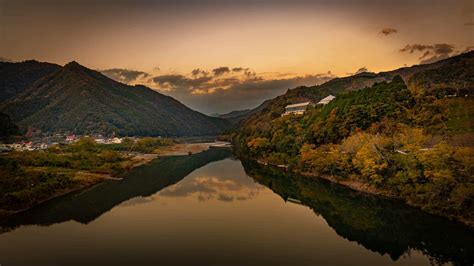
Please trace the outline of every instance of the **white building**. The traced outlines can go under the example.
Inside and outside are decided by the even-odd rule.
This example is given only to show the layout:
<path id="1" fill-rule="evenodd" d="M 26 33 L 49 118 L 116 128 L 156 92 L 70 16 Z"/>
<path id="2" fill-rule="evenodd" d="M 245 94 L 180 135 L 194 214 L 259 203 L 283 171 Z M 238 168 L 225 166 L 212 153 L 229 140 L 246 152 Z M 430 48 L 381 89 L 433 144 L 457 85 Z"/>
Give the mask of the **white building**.
<path id="1" fill-rule="evenodd" d="M 304 103 L 300 103 L 288 105 L 285 108 L 285 113 L 282 114 L 282 116 L 288 115 L 291 114 L 304 114 L 308 106 L 309 104 L 310 106 L 310 102 L 302 102 Z"/>
<path id="2" fill-rule="evenodd" d="M 336 98 L 335 96 L 331 95 L 328 96 L 319 101 L 317 104 L 325 105 L 329 103 L 331 101 Z"/>

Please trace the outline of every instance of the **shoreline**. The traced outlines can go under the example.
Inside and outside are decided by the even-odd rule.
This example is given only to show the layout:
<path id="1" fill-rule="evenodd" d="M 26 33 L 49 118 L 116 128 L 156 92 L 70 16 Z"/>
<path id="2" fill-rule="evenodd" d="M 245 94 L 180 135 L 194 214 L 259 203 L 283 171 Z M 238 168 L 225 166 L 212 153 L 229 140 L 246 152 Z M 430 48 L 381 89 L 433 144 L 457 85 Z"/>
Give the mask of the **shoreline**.
<path id="1" fill-rule="evenodd" d="M 90 183 L 79 184 L 75 187 L 63 190 L 43 200 L 39 201 L 28 207 L 19 210 L 11 211 L 0 209 L 0 222 L 6 219 L 10 216 L 27 211 L 35 207 L 43 204 L 49 201 L 74 193 L 78 193 L 92 188 L 108 180 L 118 181 L 123 179 L 118 177 L 117 176 L 138 167 L 143 166 L 161 157 L 174 156 L 184 156 L 202 152 L 207 150 L 212 146 L 216 144 L 216 142 L 208 142 L 204 143 L 177 143 L 172 145 L 160 147 L 152 153 L 139 153 L 132 155 L 129 159 L 132 163 L 131 167 L 127 170 L 119 173 L 115 175 L 103 174 L 82 171 L 78 171 L 75 176 L 76 179 L 80 175 L 90 175 L 95 176 L 95 180 L 89 180 Z"/>
<path id="2" fill-rule="evenodd" d="M 286 167 L 281 167 L 277 165 L 272 164 L 264 160 L 245 157 L 245 159 L 249 159 L 265 167 L 271 167 L 279 169 L 281 171 L 287 171 L 293 174 L 299 175 L 306 178 L 317 178 L 331 182 L 335 184 L 341 185 L 355 191 L 381 197 L 387 198 L 387 199 L 400 201 L 402 203 L 407 206 L 412 207 L 429 214 L 437 216 L 442 217 L 451 221 L 458 222 L 474 230 L 474 221 L 466 219 L 462 217 L 451 215 L 447 215 L 440 213 L 430 212 L 421 208 L 420 206 L 415 204 L 411 204 L 395 194 L 387 190 L 381 189 L 376 188 L 366 183 L 356 180 L 340 180 L 336 178 L 331 176 L 321 175 L 317 175 L 310 172 L 300 172 L 291 170 Z"/>

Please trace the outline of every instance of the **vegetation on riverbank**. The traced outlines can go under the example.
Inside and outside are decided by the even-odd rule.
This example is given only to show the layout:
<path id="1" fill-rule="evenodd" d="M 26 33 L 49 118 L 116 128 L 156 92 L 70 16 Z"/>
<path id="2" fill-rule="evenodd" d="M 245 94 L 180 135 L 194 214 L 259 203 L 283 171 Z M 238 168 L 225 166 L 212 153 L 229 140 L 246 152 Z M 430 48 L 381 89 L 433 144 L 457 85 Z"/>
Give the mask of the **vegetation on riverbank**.
<path id="1" fill-rule="evenodd" d="M 414 86 L 409 89 L 401 78 L 395 77 L 391 83 L 381 82 L 362 90 L 343 93 L 327 105 L 312 107 L 302 117 L 293 115 L 281 117 L 275 113 L 270 121 L 244 124 L 233 136 L 233 141 L 241 155 L 279 165 L 284 165 L 293 171 L 312 176 L 320 176 L 341 183 L 355 183 L 363 185 L 353 188 L 399 198 L 408 204 L 419 207 L 429 212 L 457 219 L 474 226 L 474 147 L 465 144 L 471 139 L 473 115 L 469 106 L 473 100 L 469 97 L 460 97 L 448 98 L 441 88 L 429 90 Z"/>
<path id="2" fill-rule="evenodd" d="M 134 167 L 137 163 L 133 155 L 139 153 L 152 153 L 161 147 L 173 144 L 171 140 L 156 138 L 144 138 L 136 140 L 126 138 L 121 144 L 112 144 L 108 145 L 98 144 L 91 138 L 85 137 L 70 145 L 64 146 L 53 146 L 44 151 L 35 151 L 13 152 L 0 155 L 0 211 L 6 213 L 24 209 L 46 200 L 73 190 L 81 189 L 90 186 Z"/>

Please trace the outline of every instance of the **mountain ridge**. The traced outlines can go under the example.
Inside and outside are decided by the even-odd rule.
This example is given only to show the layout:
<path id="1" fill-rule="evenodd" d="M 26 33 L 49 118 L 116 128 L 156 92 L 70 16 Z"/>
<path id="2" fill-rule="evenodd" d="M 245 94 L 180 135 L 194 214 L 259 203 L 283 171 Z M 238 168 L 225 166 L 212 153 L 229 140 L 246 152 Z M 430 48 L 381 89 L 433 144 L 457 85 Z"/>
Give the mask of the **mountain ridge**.
<path id="1" fill-rule="evenodd" d="M 30 126 L 45 132 L 59 132 L 63 133 L 72 132 L 79 134 L 95 133 L 127 135 L 180 136 L 216 135 L 229 127 L 229 122 L 219 118 L 212 118 L 189 108 L 171 97 L 163 95 L 145 86 L 130 86 L 113 80 L 98 72 L 85 67 L 73 61 L 56 71 L 37 80 L 28 88 L 14 97 L 0 104 L 0 110 L 11 116 L 18 125 L 24 128 Z"/>

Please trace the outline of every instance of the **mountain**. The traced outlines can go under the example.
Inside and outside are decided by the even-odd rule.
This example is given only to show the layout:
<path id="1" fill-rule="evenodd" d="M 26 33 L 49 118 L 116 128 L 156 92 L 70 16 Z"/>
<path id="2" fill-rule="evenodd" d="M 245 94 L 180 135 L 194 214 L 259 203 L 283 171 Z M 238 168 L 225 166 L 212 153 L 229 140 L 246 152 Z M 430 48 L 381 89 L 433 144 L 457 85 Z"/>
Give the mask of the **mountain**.
<path id="1" fill-rule="evenodd" d="M 395 76 L 401 76 L 407 85 L 411 88 L 423 86 L 422 90 L 425 92 L 439 88 L 446 92 L 447 86 L 460 92 L 466 94 L 466 90 L 472 90 L 474 87 L 474 51 L 466 53 L 443 60 L 430 64 L 417 65 L 410 67 L 406 67 L 387 72 L 373 73 L 366 72 L 346 77 L 333 79 L 323 84 L 317 86 L 309 87 L 302 86 L 289 90 L 284 94 L 273 99 L 268 100 L 252 111 L 252 115 L 240 122 L 241 126 L 258 126 L 264 128 L 269 128 L 271 120 L 280 116 L 286 105 L 296 103 L 309 101 L 316 102 L 329 95 L 337 95 L 344 92 L 363 89 L 369 87 L 378 82 L 388 81 L 392 80 Z"/>
<path id="2" fill-rule="evenodd" d="M 60 69 L 61 66 L 54 64 L 31 60 L 17 63 L 7 62 L 0 62 L 0 103 L 15 96 L 25 90 L 38 80 Z"/>
<path id="3" fill-rule="evenodd" d="M 233 111 L 223 114 L 215 113 L 217 114 L 213 114 L 210 116 L 222 118 L 227 120 L 233 124 L 236 124 L 242 120 L 246 118 L 252 113 L 252 109 L 246 109 L 244 110 L 237 110 Z"/>
<path id="4" fill-rule="evenodd" d="M 0 140 L 2 139 L 6 139 L 14 135 L 20 134 L 18 128 L 12 121 L 10 117 L 6 114 L 0 112 Z"/>
<path id="5" fill-rule="evenodd" d="M 218 134 L 230 127 L 230 122 L 222 119 L 210 117 L 190 109 L 171 97 L 163 95 L 145 86 L 131 86 L 120 83 L 109 78 L 96 71 L 84 67 L 75 62 L 71 62 L 54 72 L 39 79 L 26 89 L 14 97 L 0 104 L 0 111 L 9 115 L 21 127 L 31 126 L 44 132 L 87 134 L 94 133 L 128 135 L 169 136 L 194 136 Z"/>
<path id="6" fill-rule="evenodd" d="M 360 191 L 378 194 L 397 199 L 433 214 L 440 215 L 474 226 L 474 181 L 473 177 L 474 141 L 474 51 L 434 63 L 380 73 L 363 73 L 349 77 L 336 79 L 316 87 L 299 87 L 265 103 L 262 109 L 240 123 L 231 135 L 235 150 L 239 155 L 266 163 L 281 166 L 310 178 L 324 178 Z M 309 105 L 303 114 L 282 116 L 285 105 L 305 101 L 316 102 L 330 94 L 337 97 L 325 105 Z"/>

